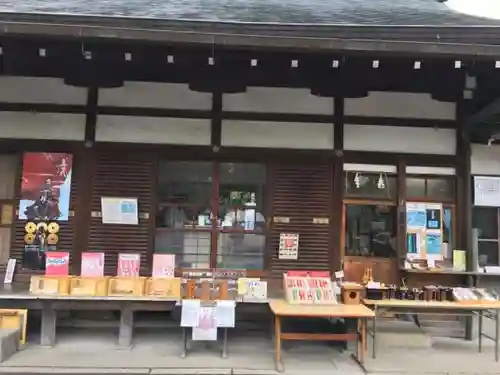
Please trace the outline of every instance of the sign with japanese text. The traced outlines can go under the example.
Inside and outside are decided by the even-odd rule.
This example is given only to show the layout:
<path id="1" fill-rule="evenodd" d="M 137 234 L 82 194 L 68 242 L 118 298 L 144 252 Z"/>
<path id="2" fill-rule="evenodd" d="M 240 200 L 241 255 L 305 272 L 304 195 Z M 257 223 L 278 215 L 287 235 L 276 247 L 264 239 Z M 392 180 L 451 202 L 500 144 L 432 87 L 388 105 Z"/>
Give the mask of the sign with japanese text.
<path id="1" fill-rule="evenodd" d="M 132 253 L 120 253 L 118 257 L 118 261 L 117 276 L 124 277 L 138 277 L 140 269 L 140 254 Z"/>
<path id="2" fill-rule="evenodd" d="M 45 275 L 50 276 L 69 276 L 69 252 L 47 252 L 46 256 L 46 260 Z"/>
<path id="3" fill-rule="evenodd" d="M 94 252 L 82 252 L 81 271 L 81 276 L 90 277 L 101 277 L 104 275 L 104 271 L 105 257 L 104 253 Z"/>
<path id="4" fill-rule="evenodd" d="M 298 259 L 299 241 L 299 233 L 280 233 L 279 248 L 279 259 L 287 259 L 296 260 Z"/>
<path id="5" fill-rule="evenodd" d="M 332 285 L 331 280 L 327 277 L 301 276 L 290 276 L 286 274 L 284 276 L 284 287 L 286 294 L 287 301 L 292 304 L 336 304 L 337 302 L 335 294 Z"/>

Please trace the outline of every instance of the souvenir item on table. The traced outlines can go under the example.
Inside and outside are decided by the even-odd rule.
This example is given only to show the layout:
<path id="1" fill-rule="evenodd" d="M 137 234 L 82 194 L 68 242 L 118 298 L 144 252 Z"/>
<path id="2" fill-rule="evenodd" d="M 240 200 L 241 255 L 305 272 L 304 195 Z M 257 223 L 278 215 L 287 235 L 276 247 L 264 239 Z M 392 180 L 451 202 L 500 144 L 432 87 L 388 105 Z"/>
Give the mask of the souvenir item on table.
<path id="1" fill-rule="evenodd" d="M 479 302 L 480 298 L 479 297 L 474 291 L 473 289 L 469 288 L 455 287 L 457 288 L 453 288 L 453 296 L 456 301 L 462 303 L 472 303 Z"/>
<path id="2" fill-rule="evenodd" d="M 361 302 L 361 294 L 364 289 L 365 289 L 362 285 L 355 283 L 348 283 L 350 282 L 341 284 L 342 296 L 342 302 L 345 304 L 360 304 Z"/>

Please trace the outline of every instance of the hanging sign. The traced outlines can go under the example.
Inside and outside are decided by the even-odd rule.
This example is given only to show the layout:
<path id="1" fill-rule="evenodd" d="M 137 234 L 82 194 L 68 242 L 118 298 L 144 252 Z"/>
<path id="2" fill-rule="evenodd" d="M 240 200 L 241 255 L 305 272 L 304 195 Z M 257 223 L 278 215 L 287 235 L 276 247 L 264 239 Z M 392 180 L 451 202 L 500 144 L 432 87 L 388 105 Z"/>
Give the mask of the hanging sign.
<path id="1" fill-rule="evenodd" d="M 140 254 L 128 253 L 120 253 L 118 257 L 118 261 L 117 276 L 124 277 L 138 277 L 140 268 Z"/>
<path id="2" fill-rule="evenodd" d="M 46 262 L 45 275 L 50 276 L 69 276 L 69 252 L 47 252 L 46 257 Z"/>
<path id="3" fill-rule="evenodd" d="M 279 250 L 279 259 L 289 259 L 296 260 L 298 259 L 299 243 L 299 233 L 280 233 Z"/>
<path id="4" fill-rule="evenodd" d="M 101 208 L 102 224 L 108 224 L 139 225 L 138 202 L 137 198 L 128 198 L 106 197 L 101 197 Z"/>
<path id="5" fill-rule="evenodd" d="M 96 252 L 82 252 L 81 269 L 81 276 L 90 277 L 102 277 L 104 274 L 105 254 Z"/>

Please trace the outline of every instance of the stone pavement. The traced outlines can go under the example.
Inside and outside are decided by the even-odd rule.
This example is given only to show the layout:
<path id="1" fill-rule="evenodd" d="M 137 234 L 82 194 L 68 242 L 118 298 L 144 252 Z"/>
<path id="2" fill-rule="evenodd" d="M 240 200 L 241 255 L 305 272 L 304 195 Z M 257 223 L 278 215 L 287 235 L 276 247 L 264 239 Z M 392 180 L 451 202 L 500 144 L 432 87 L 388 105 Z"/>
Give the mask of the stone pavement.
<path id="1" fill-rule="evenodd" d="M 126 350 L 116 349 L 117 332 L 101 329 L 97 332 L 89 329 L 58 332 L 58 343 L 55 348 L 46 348 L 31 344 L 0 365 L 0 374 L 157 374 L 268 375 L 276 375 L 273 359 L 273 347 L 271 339 L 260 332 L 244 332 L 232 331 L 230 335 L 229 358 L 222 359 L 217 345 L 206 346 L 202 343 L 193 343 L 192 351 L 185 360 L 179 357 L 181 341 L 180 329 L 138 330 L 133 348 Z M 483 353 L 478 354 L 476 343 L 454 339 L 433 337 L 431 348 L 379 346 L 377 359 L 371 359 L 371 342 L 368 348 L 368 359 L 363 370 L 352 358 L 350 353 L 340 350 L 339 346 L 322 343 L 296 342 L 288 344 L 284 353 L 285 375 L 362 375 L 366 372 L 383 375 L 433 375 L 500 374 L 500 364 L 494 361 L 493 343 L 485 340 Z"/>

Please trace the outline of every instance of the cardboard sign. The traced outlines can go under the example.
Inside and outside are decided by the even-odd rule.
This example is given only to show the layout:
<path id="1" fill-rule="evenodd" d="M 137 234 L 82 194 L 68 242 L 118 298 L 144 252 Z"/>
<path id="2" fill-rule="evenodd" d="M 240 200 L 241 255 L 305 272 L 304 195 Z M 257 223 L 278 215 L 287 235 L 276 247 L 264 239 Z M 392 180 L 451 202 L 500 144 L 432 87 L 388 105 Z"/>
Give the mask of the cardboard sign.
<path id="1" fill-rule="evenodd" d="M 69 252 L 46 252 L 46 264 L 45 275 L 50 276 L 69 276 Z"/>
<path id="2" fill-rule="evenodd" d="M 163 277 L 175 277 L 175 254 L 153 254 L 153 267 L 152 276 L 156 278 Z"/>
<path id="3" fill-rule="evenodd" d="M 122 277 L 138 277 L 140 269 L 140 254 L 130 253 L 119 253 L 118 259 L 117 276 Z"/>
<path id="4" fill-rule="evenodd" d="M 90 277 L 101 277 L 104 275 L 104 271 L 105 257 L 104 253 L 86 252 L 82 252 L 81 269 L 81 276 Z"/>
<path id="5" fill-rule="evenodd" d="M 290 276 L 286 274 L 284 276 L 284 287 L 287 301 L 291 304 L 336 304 L 337 302 L 330 278 L 324 277 L 313 277 L 309 276 L 305 277 L 295 276 Z"/>

